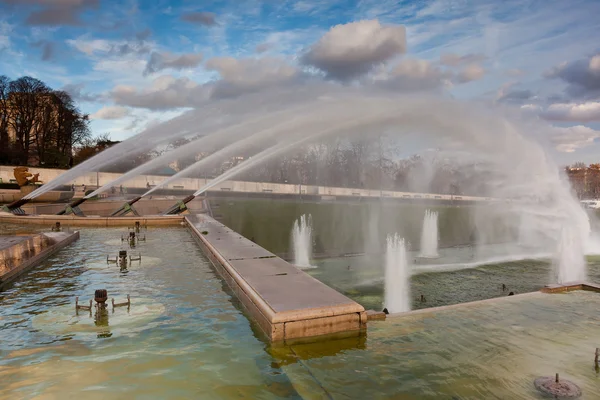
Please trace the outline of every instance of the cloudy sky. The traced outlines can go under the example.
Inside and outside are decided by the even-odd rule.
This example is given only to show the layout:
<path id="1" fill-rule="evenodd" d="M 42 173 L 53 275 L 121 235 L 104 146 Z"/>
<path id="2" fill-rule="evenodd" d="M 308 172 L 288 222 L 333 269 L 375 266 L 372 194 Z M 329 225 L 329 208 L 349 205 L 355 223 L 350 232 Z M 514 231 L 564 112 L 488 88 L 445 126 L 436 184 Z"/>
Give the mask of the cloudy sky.
<path id="1" fill-rule="evenodd" d="M 381 0 L 150 0 L 0 0 L 0 73 L 15 78 L 26 74 L 42 80 L 55 89 L 65 89 L 75 97 L 83 111 L 91 115 L 93 134 L 110 133 L 113 139 L 122 140 L 152 125 L 212 101 L 285 85 L 301 84 L 308 79 L 344 85 L 374 85 L 402 93 L 426 92 L 514 108 L 548 121 L 557 128 L 549 130 L 559 162 L 600 160 L 600 0 L 470 0 L 397 1 Z"/>

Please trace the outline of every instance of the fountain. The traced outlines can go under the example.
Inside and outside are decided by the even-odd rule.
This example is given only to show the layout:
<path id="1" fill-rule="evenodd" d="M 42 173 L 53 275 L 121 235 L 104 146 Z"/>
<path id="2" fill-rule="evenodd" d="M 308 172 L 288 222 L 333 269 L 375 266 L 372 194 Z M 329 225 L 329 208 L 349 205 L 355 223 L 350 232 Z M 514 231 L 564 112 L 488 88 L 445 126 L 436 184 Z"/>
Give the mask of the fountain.
<path id="1" fill-rule="evenodd" d="M 422 96 L 407 97 L 364 89 L 327 86 L 318 88 L 309 86 L 303 89 L 283 90 L 267 94 L 264 101 L 259 95 L 250 95 L 228 100 L 218 106 L 191 111 L 180 117 L 151 129 L 100 154 L 26 196 L 27 200 L 75 177 L 119 160 L 149 146 L 155 146 L 175 138 L 195 135 L 199 136 L 184 150 L 173 151 L 169 158 L 204 150 L 203 146 L 211 144 L 210 155 L 146 192 L 142 197 L 178 178 L 219 161 L 237 152 L 251 148 L 265 148 L 233 168 L 207 183 L 192 195 L 196 196 L 220 183 L 271 159 L 322 138 L 337 138 L 368 133 L 372 137 L 384 133 L 401 138 L 419 131 L 425 147 L 430 139 L 439 147 L 446 145 L 455 149 L 457 144 L 468 145 L 469 152 L 463 156 L 484 160 L 492 184 L 490 197 L 511 200 L 511 210 L 504 212 L 521 215 L 531 215 L 523 235 L 530 238 L 545 237 L 549 239 L 542 250 L 546 251 L 559 240 L 563 223 L 578 231 L 577 235 L 584 242 L 590 231 L 589 220 L 560 177 L 558 169 L 539 145 L 529 138 L 522 137 L 521 131 L 541 136 L 548 127 L 539 122 L 524 124 L 509 121 L 475 105 L 454 100 Z M 426 235 L 422 256 L 434 256 L 434 250 L 427 249 L 427 245 L 433 246 L 433 234 Z M 583 270 L 574 272 L 572 276 L 586 276 L 582 262 L 556 268 Z M 168 214 L 181 212 L 191 195 L 168 210 Z M 130 212 L 132 201 L 116 214 Z M 529 201 L 528 197 L 533 191 L 541 201 Z M 204 118 L 207 122 L 198 129 L 198 122 Z M 130 175 L 141 172 L 147 167 L 131 171 Z M 574 258 L 560 256 L 561 263 Z M 431 116 L 431 109 L 436 109 L 435 118 Z M 517 159 L 525 162 L 515 163 Z M 219 139 L 219 133 L 225 134 Z"/>
<path id="2" fill-rule="evenodd" d="M 405 242 L 404 239 L 399 237 L 397 234 L 387 236 L 387 248 L 385 258 L 385 292 L 384 307 L 391 313 L 407 312 L 411 310 L 410 299 L 410 275 L 407 258 Z"/>
<path id="3" fill-rule="evenodd" d="M 438 212 L 429 210 L 426 210 L 423 222 L 421 237 L 421 251 L 419 257 L 422 258 L 438 258 Z"/>
<path id="4" fill-rule="evenodd" d="M 584 281 L 586 277 L 586 262 L 583 249 L 584 243 L 579 231 L 567 225 L 561 229 L 554 263 L 555 283 L 563 284 L 580 281 Z"/>
<path id="5" fill-rule="evenodd" d="M 291 235 L 292 246 L 294 257 L 294 264 L 299 267 L 311 267 L 310 261 L 312 256 L 312 218 L 310 214 L 304 214 L 294 222 Z"/>

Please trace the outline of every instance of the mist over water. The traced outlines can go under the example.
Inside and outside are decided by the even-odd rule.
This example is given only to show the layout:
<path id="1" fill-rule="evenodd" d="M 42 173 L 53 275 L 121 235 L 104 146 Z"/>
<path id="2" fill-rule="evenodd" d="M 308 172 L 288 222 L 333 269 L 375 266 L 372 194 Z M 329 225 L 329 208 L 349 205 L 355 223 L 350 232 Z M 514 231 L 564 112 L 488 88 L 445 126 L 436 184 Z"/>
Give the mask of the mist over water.
<path id="1" fill-rule="evenodd" d="M 435 146 L 465 162 L 476 161 L 484 168 L 491 198 L 511 200 L 505 207 L 497 207 L 495 218 L 513 220 L 518 224 L 518 237 L 539 252 L 558 252 L 555 259 L 555 279 L 585 276 L 584 248 L 590 234 L 590 219 L 571 193 L 567 182 L 562 179 L 558 168 L 537 140 L 548 127 L 540 122 L 522 121 L 473 103 L 431 96 L 404 96 L 355 88 L 344 88 L 325 85 L 317 88 L 309 86 L 245 96 L 217 103 L 205 109 L 193 110 L 175 119 L 149 129 L 81 164 L 27 196 L 31 198 L 88 172 L 96 170 L 145 149 L 182 137 L 199 137 L 183 150 L 171 150 L 159 162 L 206 151 L 212 154 L 176 176 L 165 181 L 163 185 L 189 173 L 197 173 L 243 149 L 256 148 L 256 154 L 199 189 L 197 195 L 270 159 L 326 138 L 344 141 L 351 136 L 375 140 L 383 135 L 421 150 Z M 479 233 L 478 241 L 485 240 L 485 235 L 494 234 L 491 215 L 475 215 Z M 127 175 L 131 177 L 159 163 L 158 159 Z M 429 175 L 425 173 L 415 184 L 421 184 L 427 181 Z"/>

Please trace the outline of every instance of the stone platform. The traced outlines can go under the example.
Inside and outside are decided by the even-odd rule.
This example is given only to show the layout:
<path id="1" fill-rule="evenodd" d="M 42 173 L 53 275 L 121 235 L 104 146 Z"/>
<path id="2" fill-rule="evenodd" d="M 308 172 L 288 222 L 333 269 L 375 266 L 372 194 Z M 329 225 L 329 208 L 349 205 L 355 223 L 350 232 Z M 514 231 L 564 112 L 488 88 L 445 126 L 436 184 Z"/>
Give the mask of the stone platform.
<path id="1" fill-rule="evenodd" d="M 254 321 L 255 321 L 271 342 L 279 342 L 335 334 L 346 333 L 359 335 L 361 330 L 366 329 L 367 315 L 363 307 L 270 252 L 206 215 L 191 215 L 184 218 L 203 250 Z"/>
<path id="2" fill-rule="evenodd" d="M 590 282 L 580 281 L 575 282 L 571 282 L 560 284 L 550 284 L 545 286 L 541 291 L 545 293 L 558 293 L 571 291 L 578 290 L 584 290 L 589 291 L 600 292 L 600 285 Z"/>
<path id="3" fill-rule="evenodd" d="M 79 231 L 73 232 L 51 232 L 39 234 L 12 236 L 0 236 L 0 288 L 12 281 L 56 252 L 79 238 Z"/>
<path id="4" fill-rule="evenodd" d="M 73 215 L 14 215 L 10 213 L 4 213 L 0 211 L 0 223 L 38 225 L 53 226 L 56 222 L 60 222 L 64 226 L 82 226 L 99 227 L 134 226 L 135 222 L 139 222 L 143 226 L 171 226 L 180 225 L 183 221 L 183 216 L 179 215 L 159 216 L 135 216 L 113 217 L 96 217 L 94 216 L 80 217 Z"/>

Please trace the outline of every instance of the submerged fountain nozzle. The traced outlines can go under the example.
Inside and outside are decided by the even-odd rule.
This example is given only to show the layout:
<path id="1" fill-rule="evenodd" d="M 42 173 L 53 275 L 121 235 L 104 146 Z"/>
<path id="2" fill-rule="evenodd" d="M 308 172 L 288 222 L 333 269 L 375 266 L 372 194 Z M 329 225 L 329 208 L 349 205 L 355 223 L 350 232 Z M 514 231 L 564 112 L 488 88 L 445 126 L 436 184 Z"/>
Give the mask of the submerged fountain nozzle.
<path id="1" fill-rule="evenodd" d="M 107 290 L 105 289 L 99 289 L 95 291 L 94 300 L 96 302 L 98 306 L 103 307 L 104 307 L 106 302 L 108 298 Z"/>
<path id="2" fill-rule="evenodd" d="M 537 390 L 548 396 L 555 398 L 565 399 L 570 398 L 579 398 L 582 394 L 581 389 L 573 382 L 566 380 L 560 380 L 557 372 L 554 377 L 550 376 L 546 377 L 540 377 L 534 380 L 534 385 Z"/>

